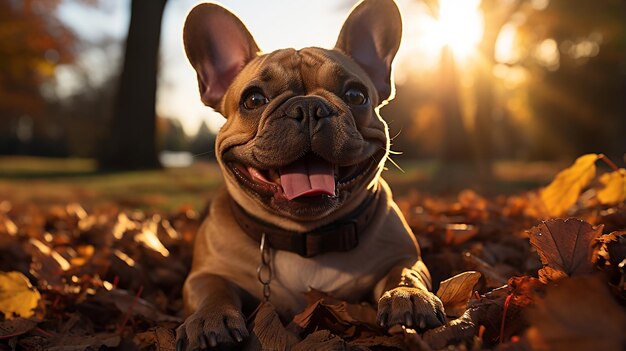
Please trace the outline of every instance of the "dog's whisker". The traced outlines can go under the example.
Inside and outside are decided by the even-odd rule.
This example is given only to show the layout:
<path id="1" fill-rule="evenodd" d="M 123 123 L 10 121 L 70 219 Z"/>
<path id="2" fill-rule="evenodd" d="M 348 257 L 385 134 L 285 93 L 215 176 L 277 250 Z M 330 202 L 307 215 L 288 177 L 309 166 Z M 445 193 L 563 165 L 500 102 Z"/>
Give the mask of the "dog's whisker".
<path id="1" fill-rule="evenodd" d="M 400 171 L 404 174 L 407 173 L 390 157 L 388 157 L 388 160 Z"/>
<path id="2" fill-rule="evenodd" d="M 198 157 L 203 156 L 209 154 L 214 153 L 214 150 L 209 150 L 211 151 L 203 152 L 198 154 L 194 154 L 191 156 L 195 158 Z"/>
<path id="3" fill-rule="evenodd" d="M 390 137 L 391 142 L 392 141 L 396 138 L 402 133 L 403 129 L 401 127 L 400 130 L 392 137 Z"/>

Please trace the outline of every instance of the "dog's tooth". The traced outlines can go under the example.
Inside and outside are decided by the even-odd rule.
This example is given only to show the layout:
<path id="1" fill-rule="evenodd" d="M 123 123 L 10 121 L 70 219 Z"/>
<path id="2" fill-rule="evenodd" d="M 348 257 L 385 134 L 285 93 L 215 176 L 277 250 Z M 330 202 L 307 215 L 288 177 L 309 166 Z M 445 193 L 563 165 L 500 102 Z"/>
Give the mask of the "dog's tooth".
<path id="1" fill-rule="evenodd" d="M 280 176 L 278 172 L 274 169 L 270 169 L 269 172 L 269 177 L 272 182 L 278 185 L 282 184 L 281 183 L 280 180 Z"/>

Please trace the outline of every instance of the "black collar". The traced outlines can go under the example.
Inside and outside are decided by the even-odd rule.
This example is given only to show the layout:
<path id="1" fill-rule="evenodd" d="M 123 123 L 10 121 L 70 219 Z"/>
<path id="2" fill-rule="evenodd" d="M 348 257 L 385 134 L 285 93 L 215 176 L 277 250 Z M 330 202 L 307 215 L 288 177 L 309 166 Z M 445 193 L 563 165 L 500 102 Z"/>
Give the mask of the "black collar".
<path id="1" fill-rule="evenodd" d="M 247 212 L 231 198 L 231 207 L 235 220 L 246 234 L 259 244 L 264 233 L 272 249 L 294 252 L 304 257 L 310 257 L 329 252 L 344 252 L 354 249 L 358 244 L 359 236 L 368 226 L 376 210 L 376 206 L 380 191 L 375 193 L 369 196 L 353 211 L 346 216 L 334 222 L 307 232 L 296 232 L 283 229 L 253 216 Z"/>

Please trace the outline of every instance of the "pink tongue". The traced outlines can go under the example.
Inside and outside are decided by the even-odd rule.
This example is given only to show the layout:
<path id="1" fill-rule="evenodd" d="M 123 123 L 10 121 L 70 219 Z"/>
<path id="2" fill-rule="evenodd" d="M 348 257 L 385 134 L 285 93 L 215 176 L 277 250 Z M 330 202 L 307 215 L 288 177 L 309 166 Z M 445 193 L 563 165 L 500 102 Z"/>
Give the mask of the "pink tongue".
<path id="1" fill-rule="evenodd" d="M 331 196 L 335 195 L 335 189 L 334 168 L 328 162 L 315 158 L 308 157 L 299 160 L 285 167 L 280 169 L 280 176 L 282 188 L 285 195 L 289 201 L 301 196 L 309 196 L 325 194 Z"/>

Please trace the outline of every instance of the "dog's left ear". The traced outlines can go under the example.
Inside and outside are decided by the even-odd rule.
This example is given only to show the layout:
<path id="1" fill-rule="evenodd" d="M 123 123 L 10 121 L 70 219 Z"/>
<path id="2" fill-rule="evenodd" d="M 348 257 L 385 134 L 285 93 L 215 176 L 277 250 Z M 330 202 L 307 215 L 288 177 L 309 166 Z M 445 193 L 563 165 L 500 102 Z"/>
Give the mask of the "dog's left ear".
<path id="1" fill-rule="evenodd" d="M 345 22 L 339 35 L 335 48 L 345 53 L 355 60 L 369 75 L 378 91 L 380 102 L 390 98 L 392 93 L 391 66 L 393 59 L 399 48 L 402 32 L 402 22 L 400 12 L 394 0 L 364 0 L 354 8 Z"/>
<path id="2" fill-rule="evenodd" d="M 197 73 L 199 87 L 202 101 L 206 105 L 217 109 L 222 98 L 235 77 L 249 61 L 256 57 L 259 49 L 252 36 L 243 23 L 232 13 L 219 5 L 208 3 L 196 5 L 188 15 L 184 26 L 183 35 L 185 50 L 188 58 Z"/>

